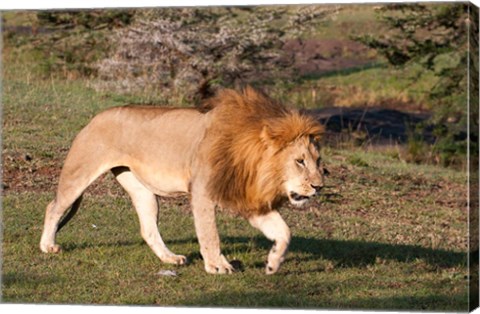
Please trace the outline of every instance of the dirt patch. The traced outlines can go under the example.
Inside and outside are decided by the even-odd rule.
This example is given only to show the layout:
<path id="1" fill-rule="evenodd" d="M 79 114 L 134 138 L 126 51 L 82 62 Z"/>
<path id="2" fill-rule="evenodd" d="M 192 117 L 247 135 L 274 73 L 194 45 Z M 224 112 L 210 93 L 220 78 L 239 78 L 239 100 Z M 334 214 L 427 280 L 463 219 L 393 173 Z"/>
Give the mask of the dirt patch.
<path id="1" fill-rule="evenodd" d="M 5 150 L 3 153 L 2 170 L 2 189 L 4 193 L 36 192 L 41 193 L 50 192 L 54 193 L 56 190 L 64 158 L 63 154 L 56 159 L 47 159 L 30 155 L 31 154 Z M 87 194 L 99 195 L 103 194 L 118 195 L 121 191 L 111 174 L 107 173 L 96 180 L 92 185 L 88 187 L 85 193 Z"/>
<path id="2" fill-rule="evenodd" d="M 16 151 L 3 151 L 2 170 L 2 190 L 7 193 L 12 192 L 16 193 L 26 191 L 48 191 L 51 185 L 56 184 L 60 172 L 60 168 L 54 166 L 54 162 L 46 163 L 34 157 L 30 154 Z"/>
<path id="3" fill-rule="evenodd" d="M 294 61 L 294 67 L 301 76 L 314 75 L 319 75 L 327 73 L 365 66 L 373 62 L 373 56 L 369 56 L 369 48 L 361 44 L 354 41 L 329 39 L 293 39 L 287 41 L 283 47 L 286 57 Z"/>

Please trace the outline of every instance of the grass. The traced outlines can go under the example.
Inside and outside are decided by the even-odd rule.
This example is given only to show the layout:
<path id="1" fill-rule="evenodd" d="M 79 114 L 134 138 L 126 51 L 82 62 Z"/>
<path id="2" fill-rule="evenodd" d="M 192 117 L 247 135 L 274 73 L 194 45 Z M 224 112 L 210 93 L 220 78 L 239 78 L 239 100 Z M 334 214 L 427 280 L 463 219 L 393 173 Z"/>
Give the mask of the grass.
<path id="1" fill-rule="evenodd" d="M 432 89 L 438 79 L 431 73 L 424 73 L 420 74 L 418 66 L 413 65 L 402 69 L 388 66 L 380 61 L 363 66 L 330 72 L 324 74 L 307 76 L 295 84 L 285 86 L 282 97 L 303 108 L 334 107 L 378 107 L 401 108 L 412 111 L 424 111 L 431 110 L 433 106 L 428 98 L 428 91 Z"/>
<path id="2" fill-rule="evenodd" d="M 466 311 L 468 294 L 466 184 L 466 173 L 446 168 L 406 163 L 389 154 L 356 148 L 344 149 L 325 148 L 323 152 L 326 167 L 330 173 L 324 193 L 302 210 L 281 207 L 281 213 L 292 230 L 293 237 L 289 253 L 279 273 L 273 276 L 264 276 L 264 263 L 271 243 L 242 219 L 221 211 L 217 217 L 223 251 L 229 260 L 240 260 L 245 271 L 229 276 L 212 276 L 204 272 L 187 199 L 161 200 L 159 228 L 166 243 L 174 253 L 187 255 L 191 263 L 182 267 L 161 264 L 141 238 L 138 221 L 129 199 L 108 174 L 87 190 L 80 212 L 59 234 L 58 241 L 65 249 L 60 255 L 45 255 L 38 248 L 45 207 L 53 196 L 62 162 L 75 135 L 88 120 L 104 108 L 136 102 L 149 103 L 148 96 L 124 96 L 94 92 L 87 79 L 67 81 L 43 76 L 34 55 L 5 50 L 3 80 L 3 169 L 4 191 L 2 199 L 2 302 L 15 303 L 112 304 L 290 308 Z M 369 77 L 378 68 L 320 78 L 338 86 L 343 81 Z M 159 270 L 176 270 L 177 277 L 158 276 Z"/>

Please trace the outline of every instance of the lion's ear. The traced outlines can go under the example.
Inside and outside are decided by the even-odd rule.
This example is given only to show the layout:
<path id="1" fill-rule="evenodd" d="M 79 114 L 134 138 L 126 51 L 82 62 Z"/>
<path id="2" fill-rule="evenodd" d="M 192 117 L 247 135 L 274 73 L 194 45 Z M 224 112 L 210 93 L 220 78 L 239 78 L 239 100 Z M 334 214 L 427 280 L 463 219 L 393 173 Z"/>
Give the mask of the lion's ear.
<path id="1" fill-rule="evenodd" d="M 317 125 L 316 128 L 313 133 L 310 134 L 309 137 L 310 142 L 318 149 L 320 148 L 320 144 L 322 137 L 325 132 L 325 127 L 322 125 Z"/>
<path id="2" fill-rule="evenodd" d="M 284 144 L 281 137 L 280 137 L 271 125 L 267 124 L 265 124 L 262 129 L 260 136 L 263 142 L 269 146 L 273 145 L 273 146 L 277 147 L 281 147 Z"/>

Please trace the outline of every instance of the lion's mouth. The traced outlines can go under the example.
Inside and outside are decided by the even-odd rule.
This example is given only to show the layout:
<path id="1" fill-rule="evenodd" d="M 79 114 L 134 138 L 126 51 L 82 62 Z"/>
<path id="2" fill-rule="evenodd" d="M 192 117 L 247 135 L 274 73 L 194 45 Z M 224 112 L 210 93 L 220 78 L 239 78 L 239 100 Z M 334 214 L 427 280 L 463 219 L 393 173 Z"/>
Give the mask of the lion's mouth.
<path id="1" fill-rule="evenodd" d="M 296 202 L 303 202 L 309 199 L 310 197 L 311 196 L 301 195 L 295 192 L 290 192 L 289 197 L 290 195 L 290 199 L 295 201 Z"/>

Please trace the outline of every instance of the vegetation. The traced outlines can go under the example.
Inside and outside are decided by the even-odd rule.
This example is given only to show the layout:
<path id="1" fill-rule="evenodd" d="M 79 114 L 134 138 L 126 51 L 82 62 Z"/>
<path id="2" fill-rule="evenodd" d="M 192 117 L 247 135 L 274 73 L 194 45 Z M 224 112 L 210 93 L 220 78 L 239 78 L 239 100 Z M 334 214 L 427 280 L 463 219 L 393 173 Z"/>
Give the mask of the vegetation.
<path id="1" fill-rule="evenodd" d="M 380 17 L 388 27 L 388 31 L 381 35 L 365 35 L 357 37 L 360 41 L 377 50 L 394 66 L 403 66 L 414 63 L 420 65 L 423 69 L 414 80 L 414 84 L 423 79 L 425 72 L 431 72 L 436 78 L 436 82 L 427 94 L 433 103 L 434 119 L 438 141 L 433 148 L 438 153 L 441 163 L 445 165 L 454 162 L 458 157 L 466 159 L 467 149 L 467 123 L 468 83 L 467 68 L 470 56 L 469 51 L 476 43 L 472 40 L 473 45 L 469 45 L 469 24 L 476 24 L 475 20 L 471 15 L 470 9 L 475 10 L 470 4 L 454 4 L 433 5 L 425 4 L 401 4 L 382 7 Z M 478 65 L 473 64 L 472 71 L 478 73 Z M 472 135 L 479 132 L 475 130 Z"/>

